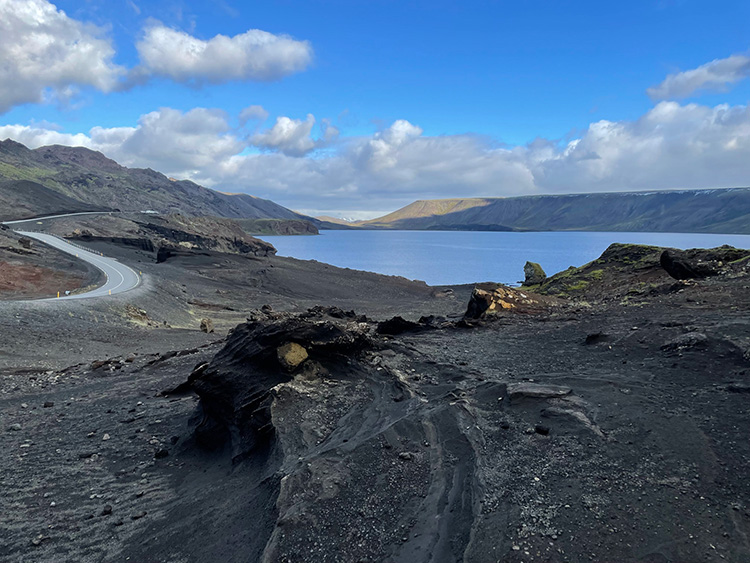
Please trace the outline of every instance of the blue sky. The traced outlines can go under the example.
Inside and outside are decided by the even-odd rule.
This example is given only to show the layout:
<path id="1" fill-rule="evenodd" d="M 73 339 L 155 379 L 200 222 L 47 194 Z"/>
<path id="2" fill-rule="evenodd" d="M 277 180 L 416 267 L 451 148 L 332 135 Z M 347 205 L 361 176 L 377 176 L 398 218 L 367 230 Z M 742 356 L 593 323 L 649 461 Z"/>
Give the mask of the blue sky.
<path id="1" fill-rule="evenodd" d="M 34 41 L 35 17 L 46 26 L 47 41 L 59 41 L 57 53 L 39 52 L 35 58 L 50 58 L 36 71 L 32 61 L 17 68 L 0 91 L 0 137 L 12 137 L 33 147 L 52 142 L 90 146 L 129 166 L 147 166 L 227 191 L 246 191 L 310 213 L 364 216 L 390 211 L 418 198 L 522 195 L 540 193 L 695 188 L 750 185 L 750 79 L 750 2 L 649 1 L 635 2 L 499 1 L 451 2 L 334 0 L 330 1 L 235 2 L 230 0 L 186 2 L 0 0 L 0 12 L 28 13 L 25 20 L 6 29 L 0 42 L 0 62 L 17 59 L 18 50 Z M 271 57 L 262 71 L 233 71 L 231 54 L 217 46 L 213 61 L 179 66 L 174 36 L 205 44 L 220 35 L 233 39 L 255 29 L 285 40 L 263 53 L 239 50 L 242 57 Z M 86 62 L 65 60 L 66 53 L 89 41 L 88 60 L 99 62 L 99 70 L 79 68 Z M 242 126 L 239 114 L 252 105 L 251 118 Z"/>

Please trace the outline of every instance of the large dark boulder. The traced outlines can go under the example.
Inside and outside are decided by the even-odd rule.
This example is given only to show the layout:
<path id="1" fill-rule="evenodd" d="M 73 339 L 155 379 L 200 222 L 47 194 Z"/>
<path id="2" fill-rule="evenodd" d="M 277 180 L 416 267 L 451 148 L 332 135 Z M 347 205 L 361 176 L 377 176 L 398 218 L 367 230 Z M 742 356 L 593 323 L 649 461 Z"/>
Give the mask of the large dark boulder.
<path id="1" fill-rule="evenodd" d="M 166 246 L 161 246 L 157 249 L 156 262 L 158 263 L 162 263 L 174 257 L 201 256 L 207 256 L 210 254 L 206 251 L 199 251 L 176 247 Z"/>
<path id="2" fill-rule="evenodd" d="M 704 262 L 694 259 L 690 259 L 685 253 L 672 249 L 668 249 L 663 251 L 660 257 L 660 264 L 669 275 L 677 280 L 699 279 L 719 274 L 719 265 L 714 261 Z"/>
<path id="3" fill-rule="evenodd" d="M 720 275 L 746 268 L 750 254 L 750 250 L 736 248 L 729 245 L 724 245 L 719 247 L 707 249 L 693 249 L 685 250 L 667 249 L 662 252 L 660 258 L 660 263 L 670 276 L 678 280 L 697 279 Z"/>
<path id="4" fill-rule="evenodd" d="M 411 321 L 405 319 L 400 316 L 395 316 L 395 317 L 379 323 L 377 329 L 377 333 L 384 335 L 396 335 L 408 332 L 415 332 L 425 329 L 424 325 Z"/>
<path id="5" fill-rule="evenodd" d="M 219 449 L 229 441 L 233 459 L 238 460 L 270 443 L 274 435 L 271 413 L 274 386 L 292 379 L 294 370 L 308 374 L 337 372 L 348 373 L 350 359 L 359 351 L 370 346 L 369 326 L 347 317 L 340 318 L 340 310 L 330 310 L 335 316 L 328 315 L 325 309 L 319 308 L 299 315 L 269 311 L 255 312 L 247 322 L 236 327 L 230 335 L 224 348 L 207 364 L 199 366 L 189 378 L 189 385 L 200 397 L 201 418 L 196 428 L 196 438 L 199 444 L 209 449 Z M 290 365 L 289 357 L 294 351 L 295 361 Z"/>

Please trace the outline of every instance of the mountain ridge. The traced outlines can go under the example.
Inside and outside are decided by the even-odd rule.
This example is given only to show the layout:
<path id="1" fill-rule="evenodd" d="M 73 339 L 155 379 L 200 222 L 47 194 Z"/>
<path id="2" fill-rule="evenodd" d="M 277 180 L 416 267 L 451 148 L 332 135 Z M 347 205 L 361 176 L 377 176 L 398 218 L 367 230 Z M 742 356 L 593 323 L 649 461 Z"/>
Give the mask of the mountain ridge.
<path id="1" fill-rule="evenodd" d="M 600 231 L 635 232 L 693 232 L 750 234 L 750 187 L 689 190 L 654 190 L 635 192 L 618 192 L 527 196 L 499 198 L 459 198 L 417 201 L 380 218 L 354 223 L 361 228 L 420 230 Z"/>
<path id="2" fill-rule="evenodd" d="M 38 214 L 93 210 L 114 210 L 132 212 L 151 210 L 166 214 L 177 213 L 244 219 L 263 219 L 267 218 L 305 220 L 317 224 L 314 219 L 297 213 L 271 201 L 246 194 L 226 194 L 200 185 L 188 180 L 174 180 L 152 169 L 130 168 L 121 165 L 100 152 L 83 147 L 52 145 L 31 149 L 13 140 L 0 141 L 0 179 L 6 195 L 15 189 L 17 193 L 12 202 L 3 198 L 0 191 L 0 201 L 5 203 L 0 210 L 0 220 L 22 219 L 34 216 L 33 209 L 39 209 Z M 38 196 L 46 190 L 55 191 L 62 204 L 57 208 Z M 71 202 L 80 202 L 80 209 L 71 208 Z M 16 210 L 27 210 L 16 216 Z"/>

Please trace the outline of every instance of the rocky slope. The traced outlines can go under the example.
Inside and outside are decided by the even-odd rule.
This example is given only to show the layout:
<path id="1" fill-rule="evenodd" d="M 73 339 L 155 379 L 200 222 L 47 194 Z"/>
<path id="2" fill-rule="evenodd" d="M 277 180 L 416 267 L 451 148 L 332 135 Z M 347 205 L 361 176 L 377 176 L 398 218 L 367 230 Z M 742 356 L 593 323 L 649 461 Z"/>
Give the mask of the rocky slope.
<path id="1" fill-rule="evenodd" d="M 555 231 L 559 230 L 612 231 L 750 233 L 750 188 L 727 189 L 608 193 L 516 197 L 512 198 L 474 198 L 418 201 L 381 218 L 355 223 L 359 227 L 372 228 L 462 230 L 501 230 Z"/>
<path id="2" fill-rule="evenodd" d="M 0 221 L 6 221 L 46 215 L 107 210 L 104 206 L 86 204 L 62 194 L 54 190 L 28 180 L 0 180 Z"/>
<path id="3" fill-rule="evenodd" d="M 171 255 L 211 251 L 245 255 L 266 256 L 275 254 L 276 250 L 272 245 L 248 235 L 234 220 L 211 217 L 192 217 L 175 214 L 160 216 L 148 214 L 93 214 L 43 220 L 33 222 L 33 226 L 61 237 L 80 241 L 88 244 L 94 242 L 108 242 L 142 249 L 151 252 L 165 261 Z"/>
<path id="4" fill-rule="evenodd" d="M 738 249 L 727 245 L 712 249 L 694 249 L 683 251 L 652 246 L 614 243 L 599 258 L 578 268 L 572 267 L 556 274 L 535 285 L 525 286 L 524 290 L 571 299 L 585 298 L 605 302 L 620 302 L 637 301 L 645 296 L 672 291 L 683 287 L 676 281 L 720 277 L 728 279 L 745 276 L 750 266 L 750 250 Z"/>
<path id="5" fill-rule="evenodd" d="M 540 298 L 540 287 L 499 292 L 497 287 L 479 286 L 474 298 L 495 299 L 496 307 L 469 307 L 471 288 L 457 287 L 451 292 L 404 280 L 271 256 L 249 258 L 224 254 L 179 256 L 159 264 L 144 250 L 98 242 L 101 248 L 144 270 L 146 286 L 135 293 L 90 303 L 0 304 L 4 345 L 0 360 L 0 445 L 8 454 L 0 458 L 0 507 L 8 533 L 0 536 L 0 558 L 8 562 L 85 560 L 275 562 L 365 561 L 424 562 L 746 562 L 750 556 L 750 485 L 745 477 L 750 451 L 746 430 L 750 424 L 750 265 L 741 250 L 719 249 L 667 256 L 704 277 L 678 281 L 661 266 L 664 248 L 613 246 L 596 262 L 575 273 L 590 280 L 581 290 L 551 291 L 574 280 L 557 279 Z M 215 316 L 217 333 L 199 332 L 197 310 Z M 648 278 L 653 287 L 622 298 Z"/>
<path id="6" fill-rule="evenodd" d="M 252 235 L 315 235 L 319 234 L 318 228 L 310 220 L 286 219 L 236 219 L 235 222 L 246 232 Z"/>
<path id="7" fill-rule="evenodd" d="M 0 220 L 21 219 L 42 214 L 99 209 L 139 212 L 151 210 L 163 213 L 175 213 L 242 218 L 272 218 L 313 220 L 269 201 L 244 194 L 227 194 L 206 188 L 189 181 L 175 181 L 152 169 L 132 169 L 121 166 L 100 153 L 81 147 L 47 146 L 32 150 L 12 140 L 0 141 Z M 56 194 L 51 200 L 49 190 Z"/>

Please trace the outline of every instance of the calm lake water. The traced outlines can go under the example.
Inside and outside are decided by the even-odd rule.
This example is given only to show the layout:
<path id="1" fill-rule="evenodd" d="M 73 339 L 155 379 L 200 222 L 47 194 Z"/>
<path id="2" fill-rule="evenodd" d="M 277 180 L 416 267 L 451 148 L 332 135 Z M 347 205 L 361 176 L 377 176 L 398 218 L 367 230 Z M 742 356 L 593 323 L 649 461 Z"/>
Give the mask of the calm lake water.
<path id="1" fill-rule="evenodd" d="M 532 232 L 526 233 L 498 232 L 416 231 L 322 231 L 319 236 L 262 236 L 278 249 L 278 255 L 323 262 L 342 267 L 400 276 L 424 281 L 431 285 L 462 284 L 490 281 L 512 284 L 524 279 L 523 266 L 527 260 L 540 263 L 547 274 L 551 275 L 572 266 L 580 266 L 598 257 L 613 242 L 646 244 L 680 248 L 711 247 L 727 244 L 741 248 L 750 248 L 750 235 L 663 233 L 562 232 Z"/>

